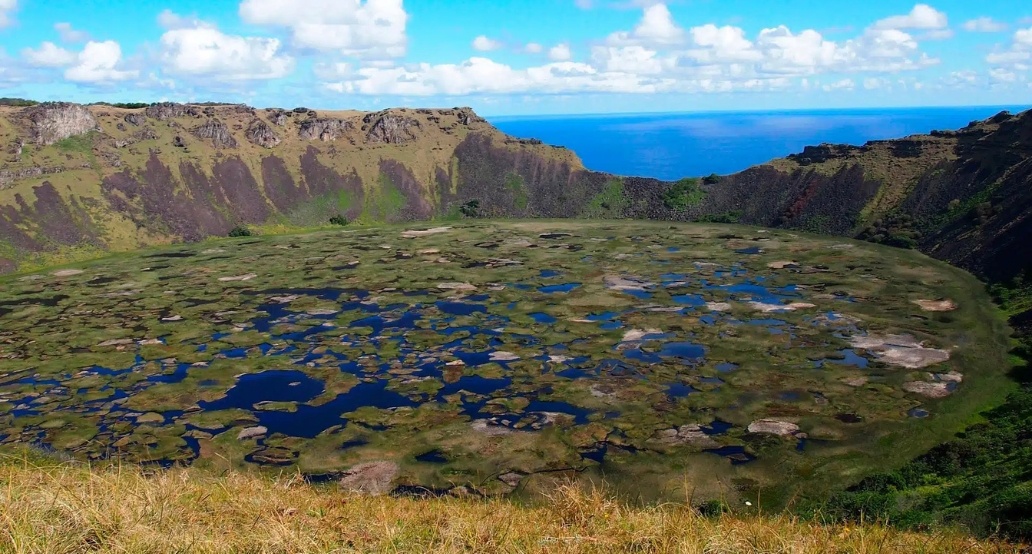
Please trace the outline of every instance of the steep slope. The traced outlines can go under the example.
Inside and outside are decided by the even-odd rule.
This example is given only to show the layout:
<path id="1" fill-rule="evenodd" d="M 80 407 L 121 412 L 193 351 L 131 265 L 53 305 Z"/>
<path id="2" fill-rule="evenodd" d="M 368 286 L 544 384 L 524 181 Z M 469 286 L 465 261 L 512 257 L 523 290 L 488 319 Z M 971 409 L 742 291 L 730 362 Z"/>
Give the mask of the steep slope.
<path id="1" fill-rule="evenodd" d="M 976 122 L 958 131 L 872 142 L 860 147 L 824 145 L 724 178 L 719 185 L 708 189 L 709 196 L 698 209 L 703 215 L 739 211 L 743 222 L 854 236 L 893 245 L 917 247 L 933 256 L 969 269 L 993 281 L 1008 281 L 1032 268 L 1032 244 L 1023 239 L 1032 229 L 1032 111 L 1013 116 L 1005 112 L 983 122 Z"/>
<path id="2" fill-rule="evenodd" d="M 302 226 L 323 224 L 334 215 L 370 221 L 423 219 L 458 211 L 451 203 L 464 179 L 505 181 L 507 173 L 516 169 L 536 176 L 531 188 L 554 189 L 546 179 L 562 178 L 583 167 L 571 151 L 506 137 L 467 108 L 435 110 L 390 109 L 377 113 L 264 110 L 237 105 L 195 105 L 161 104 L 130 110 L 104 105 L 84 106 L 61 103 L 22 108 L 0 107 L 0 144 L 6 144 L 6 158 L 0 168 L 0 271 L 12 271 L 18 262 L 39 253 L 60 253 L 69 249 L 126 250 L 154 243 L 197 240 L 210 235 L 223 235 L 238 225 L 275 224 Z M 462 160 L 479 157 L 485 150 L 505 163 L 489 165 L 493 177 Z M 530 216 L 536 205 L 523 210 Z"/>

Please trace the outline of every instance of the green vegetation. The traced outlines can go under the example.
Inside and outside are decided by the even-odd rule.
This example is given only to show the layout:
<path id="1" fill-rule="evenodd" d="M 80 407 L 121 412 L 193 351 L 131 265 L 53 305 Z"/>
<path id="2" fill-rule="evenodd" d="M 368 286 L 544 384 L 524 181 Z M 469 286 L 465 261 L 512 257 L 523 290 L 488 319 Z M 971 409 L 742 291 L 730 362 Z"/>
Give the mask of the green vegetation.
<path id="1" fill-rule="evenodd" d="M 715 185 L 719 183 L 721 179 L 721 177 L 715 173 L 703 178 L 702 182 L 706 185 Z"/>
<path id="2" fill-rule="evenodd" d="M 926 529 L 947 525 L 962 525 L 981 536 L 997 536 L 1032 542 L 1032 364 L 1032 335 L 1026 327 L 1019 331 L 1018 346 L 1013 353 L 1025 364 L 1011 373 L 1021 385 L 1021 390 L 1009 395 L 1004 404 L 983 414 L 984 422 L 970 426 L 953 440 L 939 445 L 897 470 L 874 475 L 823 503 L 811 506 L 827 520 L 856 520 L 876 518 L 906 529 Z M 1032 299 L 1032 291 L 1019 280 L 1013 286 L 992 286 L 993 295 L 1007 313 L 1027 317 Z"/>
<path id="3" fill-rule="evenodd" d="M 96 102 L 89 105 L 95 105 L 108 106 L 117 108 L 128 109 L 140 109 L 148 107 L 154 104 L 150 103 L 143 103 L 139 102 L 121 103 Z"/>
<path id="4" fill-rule="evenodd" d="M 664 204 L 668 209 L 678 211 L 684 211 L 692 207 L 698 206 L 704 199 L 706 194 L 699 185 L 700 181 L 696 178 L 685 178 L 676 182 L 663 192 L 662 198 Z"/>
<path id="5" fill-rule="evenodd" d="M 474 199 L 462 204 L 459 208 L 459 212 L 463 217 L 473 219 L 481 217 L 480 206 L 479 200 Z"/>
<path id="6" fill-rule="evenodd" d="M 39 102 L 34 100 L 24 99 L 20 98 L 0 97 L 0 106 L 21 107 L 29 107 L 34 106 L 39 104 Z"/>
<path id="7" fill-rule="evenodd" d="M 736 210 L 717 214 L 709 214 L 701 216 L 698 221 L 702 223 L 712 223 L 735 224 L 739 223 L 743 212 Z"/>
<path id="8" fill-rule="evenodd" d="M 911 215 L 898 211 L 894 211 L 876 220 L 862 230 L 858 235 L 859 239 L 879 244 L 900 248 L 913 249 L 917 247 L 918 241 L 923 234 L 918 230 L 923 224 Z"/>
<path id="9" fill-rule="evenodd" d="M 284 218 L 286 223 L 299 227 L 312 227 L 320 225 L 331 218 L 345 214 L 351 210 L 353 203 L 352 195 L 344 189 L 335 193 L 331 193 L 314 198 L 299 205 L 290 211 Z"/>
<path id="10" fill-rule="evenodd" d="M 93 156 L 93 151 L 95 132 L 86 133 L 86 134 L 71 136 L 54 143 L 54 146 L 59 150 L 66 153 L 78 153 L 90 156 Z"/>
<path id="11" fill-rule="evenodd" d="M 239 226 L 232 229 L 227 235 L 234 238 L 239 237 L 248 237 L 253 235 L 253 232 L 248 228 L 244 226 Z"/>
<path id="12" fill-rule="evenodd" d="M 395 221 L 407 204 L 407 199 L 392 181 L 388 175 L 381 173 L 378 182 L 379 186 L 367 192 L 362 212 L 360 218 L 364 223 L 387 222 Z"/>
<path id="13" fill-rule="evenodd" d="M 592 219 L 613 219 L 622 217 L 625 209 L 628 203 L 625 193 L 623 180 L 619 178 L 612 178 L 607 183 L 605 187 L 601 192 L 591 199 L 581 216 Z"/>
<path id="14" fill-rule="evenodd" d="M 391 460 L 405 483 L 443 489 L 465 486 L 491 495 L 515 492 L 500 474 L 522 483 L 515 493 L 534 498 L 568 477 L 586 485 L 606 481 L 617 495 L 648 501 L 721 500 L 736 508 L 762 499 L 764 509 L 778 509 L 796 498 L 821 498 L 878 469 L 898 467 L 963 428 L 974 414 L 1005 391 L 1006 336 L 983 291 L 964 273 L 911 252 L 852 242 L 847 257 L 834 241 L 786 231 L 630 221 L 460 221 L 446 227 L 386 226 L 250 239 L 170 246 L 0 280 L 0 345 L 19 345 L 0 360 L 0 374 L 9 375 L 0 398 L 0 448 L 38 443 L 80 460 L 111 456 L 132 462 L 188 464 L 201 469 L 333 474 L 367 461 Z M 928 347 L 906 352 L 920 367 L 897 367 L 874 347 L 851 346 L 856 336 L 911 335 Z M 963 383 L 945 399 L 934 399 L 906 390 L 909 383 L 930 383 L 928 374 L 963 373 Z M 951 298 L 960 306 L 951 312 L 927 313 L 915 300 Z M 792 426 L 785 437 L 748 430 L 763 418 Z M 760 281 L 770 294 L 737 293 L 730 286 Z M 701 432 L 717 420 L 731 426 L 712 435 Z M 923 420 L 906 416 L 916 406 L 934 415 Z M 419 459 L 432 450 L 440 453 L 436 463 Z M 795 432 L 810 437 L 802 452 Z M 750 460 L 733 466 L 726 454 Z M 667 334 L 646 339 L 651 328 Z"/>
<path id="15" fill-rule="evenodd" d="M 349 223 L 348 219 L 343 215 L 337 215 L 330 218 L 329 223 L 332 225 L 343 226 L 347 226 Z"/>
<path id="16" fill-rule="evenodd" d="M 513 204 L 517 210 L 523 211 L 527 209 L 529 202 L 529 196 L 525 186 L 524 180 L 522 176 L 515 172 L 509 172 L 506 176 L 506 189 L 512 194 Z"/>

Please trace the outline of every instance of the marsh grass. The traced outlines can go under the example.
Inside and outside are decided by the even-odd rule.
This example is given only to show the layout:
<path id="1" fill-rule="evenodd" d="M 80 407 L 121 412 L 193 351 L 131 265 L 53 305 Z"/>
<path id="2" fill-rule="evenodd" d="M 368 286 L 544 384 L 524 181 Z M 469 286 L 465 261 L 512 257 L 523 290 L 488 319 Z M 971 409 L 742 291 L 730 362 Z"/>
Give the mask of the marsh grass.
<path id="1" fill-rule="evenodd" d="M 22 553 L 127 552 L 135 553 L 206 552 L 477 552 L 564 553 L 573 552 L 796 553 L 969 553 L 1022 552 L 1019 546 L 990 541 L 978 541 L 951 529 L 929 534 L 903 532 L 875 524 L 847 526 L 821 525 L 785 515 L 722 515 L 708 518 L 683 503 L 636 508 L 618 502 L 601 490 L 562 486 L 538 504 L 520 505 L 511 501 L 449 498 L 426 499 L 357 496 L 329 487 L 310 486 L 294 474 L 271 478 L 240 472 L 217 473 L 187 468 L 151 471 L 132 466 L 94 466 L 53 460 L 25 452 L 0 457 L 0 552 Z"/>

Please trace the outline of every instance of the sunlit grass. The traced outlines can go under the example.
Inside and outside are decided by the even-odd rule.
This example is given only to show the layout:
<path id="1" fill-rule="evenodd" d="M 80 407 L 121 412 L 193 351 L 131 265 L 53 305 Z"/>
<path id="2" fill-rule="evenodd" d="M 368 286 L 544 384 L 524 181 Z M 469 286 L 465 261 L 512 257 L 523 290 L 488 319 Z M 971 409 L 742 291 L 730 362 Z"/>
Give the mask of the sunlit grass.
<path id="1" fill-rule="evenodd" d="M 221 552 L 527 552 L 560 553 L 573 552 L 796 553 L 875 552 L 946 553 L 1020 552 L 1020 547 L 989 541 L 977 541 L 954 530 L 925 534 L 898 531 L 879 525 L 825 526 L 784 515 L 753 515 L 705 517 L 686 505 L 669 504 L 652 507 L 628 507 L 600 491 L 561 486 L 540 504 L 522 506 L 510 501 L 448 498 L 426 500 L 352 495 L 329 487 L 316 488 L 291 475 L 275 479 L 237 472 L 222 474 L 187 468 L 150 472 L 131 466 L 92 467 L 21 454 L 0 459 L 0 551 L 15 553 L 60 552 Z"/>

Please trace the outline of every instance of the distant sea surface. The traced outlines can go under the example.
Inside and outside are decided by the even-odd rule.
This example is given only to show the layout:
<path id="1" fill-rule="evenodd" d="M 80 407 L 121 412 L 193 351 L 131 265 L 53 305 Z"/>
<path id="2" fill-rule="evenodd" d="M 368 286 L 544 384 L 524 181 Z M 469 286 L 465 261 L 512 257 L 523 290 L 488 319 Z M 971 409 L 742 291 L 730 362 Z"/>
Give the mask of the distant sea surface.
<path id="1" fill-rule="evenodd" d="M 871 140 L 895 138 L 937 130 L 954 130 L 965 126 L 972 121 L 986 119 L 1006 109 L 1015 114 L 1029 107 L 999 106 L 902 109 L 873 109 L 767 112 L 679 113 L 631 115 L 521 116 L 486 118 L 505 133 L 522 138 L 537 138 L 548 144 L 565 146 L 575 151 L 589 169 L 621 175 L 675 180 L 683 177 L 733 173 L 764 162 L 802 151 L 803 147 L 823 143 L 841 143 L 859 145 Z"/>

